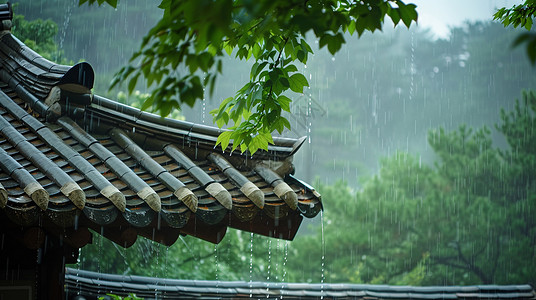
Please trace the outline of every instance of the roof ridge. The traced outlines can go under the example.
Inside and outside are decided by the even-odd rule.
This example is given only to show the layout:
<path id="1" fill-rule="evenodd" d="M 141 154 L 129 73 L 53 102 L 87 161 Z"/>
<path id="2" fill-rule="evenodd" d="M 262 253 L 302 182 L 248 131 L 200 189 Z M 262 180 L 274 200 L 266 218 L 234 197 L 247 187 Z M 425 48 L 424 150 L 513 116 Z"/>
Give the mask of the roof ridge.
<path id="1" fill-rule="evenodd" d="M 200 138 L 206 140 L 210 140 L 211 144 L 215 145 L 217 137 L 223 132 L 228 130 L 216 127 L 182 120 L 178 120 L 164 117 L 115 101 L 99 95 L 93 95 L 91 101 L 91 108 L 102 112 L 112 114 L 119 117 L 122 115 L 131 117 L 133 122 L 140 125 L 153 124 L 163 126 L 161 130 L 167 129 L 169 131 L 173 129 L 179 130 L 178 134 L 194 138 Z M 297 139 L 286 137 L 273 137 L 274 145 L 268 145 L 268 151 L 285 153 L 285 156 L 291 156 L 302 146 L 306 139 L 305 136 Z M 224 151 L 231 153 L 232 143 Z M 253 155 L 261 157 L 262 151 Z"/>
<path id="2" fill-rule="evenodd" d="M 321 297 L 345 299 L 349 298 L 364 299 L 368 296 L 380 299 L 399 299 L 403 298 L 420 299 L 465 299 L 469 298 L 518 299 L 534 299 L 535 295 L 534 289 L 530 284 L 514 285 L 482 285 L 460 286 L 405 286 L 366 284 L 336 283 L 308 283 L 244 281 L 192 280 L 150 277 L 131 275 L 104 274 L 91 271 L 67 268 L 65 274 L 65 282 L 69 290 L 82 292 L 83 295 L 91 295 L 95 293 L 94 286 L 98 285 L 101 292 L 123 293 L 126 286 L 130 291 L 135 293 L 139 296 L 144 295 L 148 297 L 157 294 L 164 297 L 192 296 L 201 297 L 217 296 L 226 298 L 236 296 L 251 295 L 255 298 L 266 297 L 281 297 L 295 299 L 317 299 Z"/>

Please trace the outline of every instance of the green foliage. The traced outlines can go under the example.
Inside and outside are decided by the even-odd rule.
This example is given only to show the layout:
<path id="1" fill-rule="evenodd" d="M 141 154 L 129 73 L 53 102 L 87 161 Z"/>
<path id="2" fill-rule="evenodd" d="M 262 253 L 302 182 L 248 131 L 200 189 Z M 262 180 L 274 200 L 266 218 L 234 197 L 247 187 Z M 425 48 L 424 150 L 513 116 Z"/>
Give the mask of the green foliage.
<path id="1" fill-rule="evenodd" d="M 121 300 L 142 300 L 144 299 L 136 296 L 136 295 L 132 293 L 125 297 L 123 297 L 113 294 L 107 294 L 108 297 L 100 297 L 97 299 L 102 300 L 108 299 Z"/>
<path id="2" fill-rule="evenodd" d="M 251 155 L 259 149 L 267 149 L 268 144 L 273 143 L 271 134 L 276 131 L 280 133 L 286 128 L 290 129 L 290 122 L 282 115 L 282 111 L 288 111 L 291 100 L 287 92 L 301 93 L 310 84 L 294 63 L 306 64 L 312 49 L 303 37 L 310 32 L 319 40 L 321 48 L 326 47 L 331 54 L 337 53 L 345 42 L 343 32 L 356 33 L 359 37 L 366 31 L 381 30 L 385 16 L 390 17 L 395 26 L 401 21 L 407 26 L 418 19 L 414 5 L 398 0 L 368 1 L 305 1 L 267 0 L 250 2 L 237 0 L 205 1 L 175 1 L 163 0 L 159 6 L 164 12 L 162 19 L 146 35 L 139 50 L 131 59 L 131 64 L 120 69 L 111 86 L 127 81 L 129 92 L 133 91 L 140 77 L 146 78 L 147 87 L 154 86 L 153 94 L 144 102 L 143 109 L 151 108 L 164 116 L 186 104 L 192 107 L 196 101 L 203 98 L 207 87 L 212 94 L 217 77 L 222 71 L 222 57 L 226 53 L 242 60 L 254 59 L 250 79 L 233 97 L 229 97 L 212 113 L 215 121 L 220 127 L 230 125 L 231 132 L 222 134 L 217 141 L 224 149 L 233 141 L 232 151 L 240 145 L 242 153 L 248 148 Z M 105 0 L 98 0 L 99 5 Z"/>
<path id="3" fill-rule="evenodd" d="M 526 0 L 523 4 L 515 5 L 511 8 L 505 8 L 505 7 L 498 9 L 496 13 L 493 16 L 494 20 L 498 20 L 506 27 L 511 25 L 515 28 L 519 26 L 523 27 L 528 30 L 530 30 L 532 26 L 534 16 L 536 12 L 536 1 L 532 0 Z"/>
<path id="4" fill-rule="evenodd" d="M 213 280 L 286 280 L 288 270 L 285 266 L 290 242 L 255 235 L 245 232 L 229 229 L 224 239 L 217 245 L 199 239 L 191 236 L 180 237 L 173 246 L 167 247 L 144 238 L 139 238 L 134 245 L 127 249 L 121 247 L 97 234 L 94 234 L 94 243 L 86 246 L 81 250 L 80 259 L 80 264 L 71 267 L 105 273 L 150 276 L 163 278 Z"/>
<path id="5" fill-rule="evenodd" d="M 115 8 L 117 7 L 118 0 L 79 0 L 79 5 L 84 5 L 82 4 L 87 3 L 90 5 L 94 4 L 96 2 L 100 5 L 104 4 L 102 3 L 106 3 L 109 5 Z"/>
<path id="6" fill-rule="evenodd" d="M 515 5 L 511 8 L 500 8 L 493 16 L 495 20 L 499 20 L 505 27 L 512 26 L 516 28 L 519 26 L 524 28 L 528 31 L 531 30 L 536 12 L 536 1 L 532 0 L 526 0 L 523 4 Z M 511 46 L 516 47 L 522 44 L 526 44 L 526 48 L 527 54 L 533 66 L 536 62 L 536 33 L 532 32 L 527 32 L 519 35 L 519 36 Z"/>
<path id="7" fill-rule="evenodd" d="M 321 235 L 298 238 L 293 245 L 297 250 L 296 255 L 288 259 L 294 269 L 303 271 L 292 275 L 295 281 L 314 281 L 321 276 L 318 265 L 309 265 L 307 257 L 325 257 L 325 275 L 328 281 L 339 282 L 406 284 L 416 285 L 491 284 L 535 283 L 536 278 L 531 270 L 536 267 L 535 251 L 536 241 L 536 179 L 533 174 L 536 167 L 536 95 L 532 92 L 523 94 L 523 99 L 512 112 L 502 112 L 501 121 L 497 128 L 506 138 L 510 147 L 505 151 L 492 146 L 490 130 L 485 128 L 475 131 L 463 126 L 451 133 L 441 129 L 429 132 L 429 143 L 439 159 L 433 168 L 421 163 L 419 158 L 400 152 L 382 161 L 380 173 L 366 180 L 361 190 L 353 191 L 343 181 L 331 186 L 316 184 L 323 196 L 325 209 L 323 243 Z M 321 250 L 320 244 L 325 245 L 325 254 Z"/>
<path id="8" fill-rule="evenodd" d="M 58 27 L 56 23 L 49 19 L 47 20 L 38 19 L 31 21 L 27 21 L 23 15 L 15 14 L 13 20 L 12 33 L 29 47 L 47 59 L 55 61 L 62 62 L 61 53 L 58 49 L 54 39 L 58 31 Z"/>

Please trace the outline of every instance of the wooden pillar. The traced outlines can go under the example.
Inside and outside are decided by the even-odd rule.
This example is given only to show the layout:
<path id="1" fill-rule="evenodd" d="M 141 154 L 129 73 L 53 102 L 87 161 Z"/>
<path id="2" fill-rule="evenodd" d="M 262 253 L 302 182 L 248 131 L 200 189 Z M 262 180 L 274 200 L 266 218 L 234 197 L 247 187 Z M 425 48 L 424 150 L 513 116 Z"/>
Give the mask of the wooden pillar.
<path id="1" fill-rule="evenodd" d="M 37 269 L 37 295 L 36 299 L 65 299 L 64 281 L 65 275 L 65 265 L 67 264 L 76 263 L 79 253 L 78 248 L 74 248 L 63 241 L 51 235 L 47 235 L 44 245 L 37 250 L 36 271 Z"/>
<path id="2" fill-rule="evenodd" d="M 78 245 L 82 246 L 91 241 L 91 236 L 87 228 L 80 228 L 76 230 L 48 230 L 38 226 L 24 228 L 13 223 L 0 211 L 0 299 L 29 299 L 33 300 L 50 299 L 56 299 L 61 300 L 65 299 L 64 280 L 65 264 L 76 263 L 78 256 Z"/>

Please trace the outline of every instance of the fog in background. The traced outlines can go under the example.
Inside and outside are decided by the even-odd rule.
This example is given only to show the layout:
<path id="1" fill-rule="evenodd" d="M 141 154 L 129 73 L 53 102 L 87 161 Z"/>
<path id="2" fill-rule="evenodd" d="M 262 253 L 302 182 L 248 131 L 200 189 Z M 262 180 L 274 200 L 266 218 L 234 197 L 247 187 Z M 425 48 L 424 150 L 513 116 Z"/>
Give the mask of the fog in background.
<path id="1" fill-rule="evenodd" d="M 293 130 L 284 134 L 293 137 L 307 136 L 307 140 L 295 157 L 297 175 L 310 183 L 317 179 L 329 184 L 341 178 L 353 186 L 359 187 L 358 178 L 373 174 L 377 170 L 380 158 L 391 155 L 398 150 L 407 151 L 419 156 L 423 162 L 431 164 L 434 159 L 427 142 L 427 131 L 441 127 L 451 130 L 463 124 L 478 128 L 485 125 L 492 129 L 498 121 L 501 108 L 511 108 L 523 90 L 534 85 L 534 73 L 522 49 L 512 50 L 509 45 L 517 33 L 491 21 L 495 7 L 512 5 L 520 1 L 426 1 L 410 1 L 418 4 L 419 22 L 409 30 L 401 25 L 394 29 L 388 22 L 383 32 L 366 33 L 359 39 L 355 36 L 346 36 L 347 43 L 337 55 L 331 56 L 326 49 L 316 49 L 307 66 L 302 67 L 311 85 L 304 95 L 291 94 L 293 115 L 289 116 Z M 142 38 L 161 15 L 157 1 L 140 0 L 120 1 L 117 10 L 107 6 L 78 6 L 78 0 L 60 0 L 40 1 L 19 1 L 15 13 L 26 15 L 26 19 L 51 18 L 59 25 L 57 42 L 67 59 L 75 63 L 81 60 L 89 61 L 96 71 L 96 86 L 93 92 L 115 99 L 119 90 L 108 91 L 108 85 L 114 72 L 127 63 L 132 53 L 139 47 Z M 212 117 L 208 112 L 217 106 L 222 99 L 232 95 L 248 80 L 250 62 L 237 62 L 232 58 L 227 58 L 223 75 L 218 79 L 214 95 L 198 103 L 194 109 L 185 107 L 182 113 L 188 121 L 212 124 Z M 316 41 L 310 39 L 311 45 L 317 45 Z"/>

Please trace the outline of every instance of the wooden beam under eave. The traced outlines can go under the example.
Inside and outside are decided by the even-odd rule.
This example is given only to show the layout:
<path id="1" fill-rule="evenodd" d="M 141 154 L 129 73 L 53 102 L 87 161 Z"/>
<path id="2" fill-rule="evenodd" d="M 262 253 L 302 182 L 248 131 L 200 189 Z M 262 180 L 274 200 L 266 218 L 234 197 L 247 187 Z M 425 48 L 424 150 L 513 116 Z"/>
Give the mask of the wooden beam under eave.
<path id="1" fill-rule="evenodd" d="M 270 237 L 292 241 L 294 238 L 303 219 L 303 217 L 298 212 L 290 211 L 287 217 L 276 219 L 271 218 L 262 212 L 257 214 L 254 219 L 248 222 L 241 222 L 236 216 L 232 215 L 228 225 L 233 228 L 258 234 Z"/>
<path id="2" fill-rule="evenodd" d="M 205 223 L 197 218 L 192 214 L 188 222 L 184 227 L 180 229 L 181 234 L 190 235 L 204 240 L 215 244 L 219 244 L 223 239 L 226 233 L 227 229 L 226 223 L 228 222 L 228 218 L 226 216 L 220 223 L 213 225 L 209 225 Z"/>
<path id="3" fill-rule="evenodd" d="M 181 230 L 174 228 L 169 227 L 165 227 L 160 229 L 157 229 L 153 227 L 138 228 L 138 233 L 139 235 L 168 247 L 174 244 L 178 238 L 181 232 Z"/>
<path id="4" fill-rule="evenodd" d="M 124 248 L 128 248 L 132 246 L 136 242 L 138 234 L 137 230 L 135 228 L 128 226 L 99 226 L 96 224 L 88 221 L 88 225 L 90 229 L 106 238 L 120 246 Z"/>

